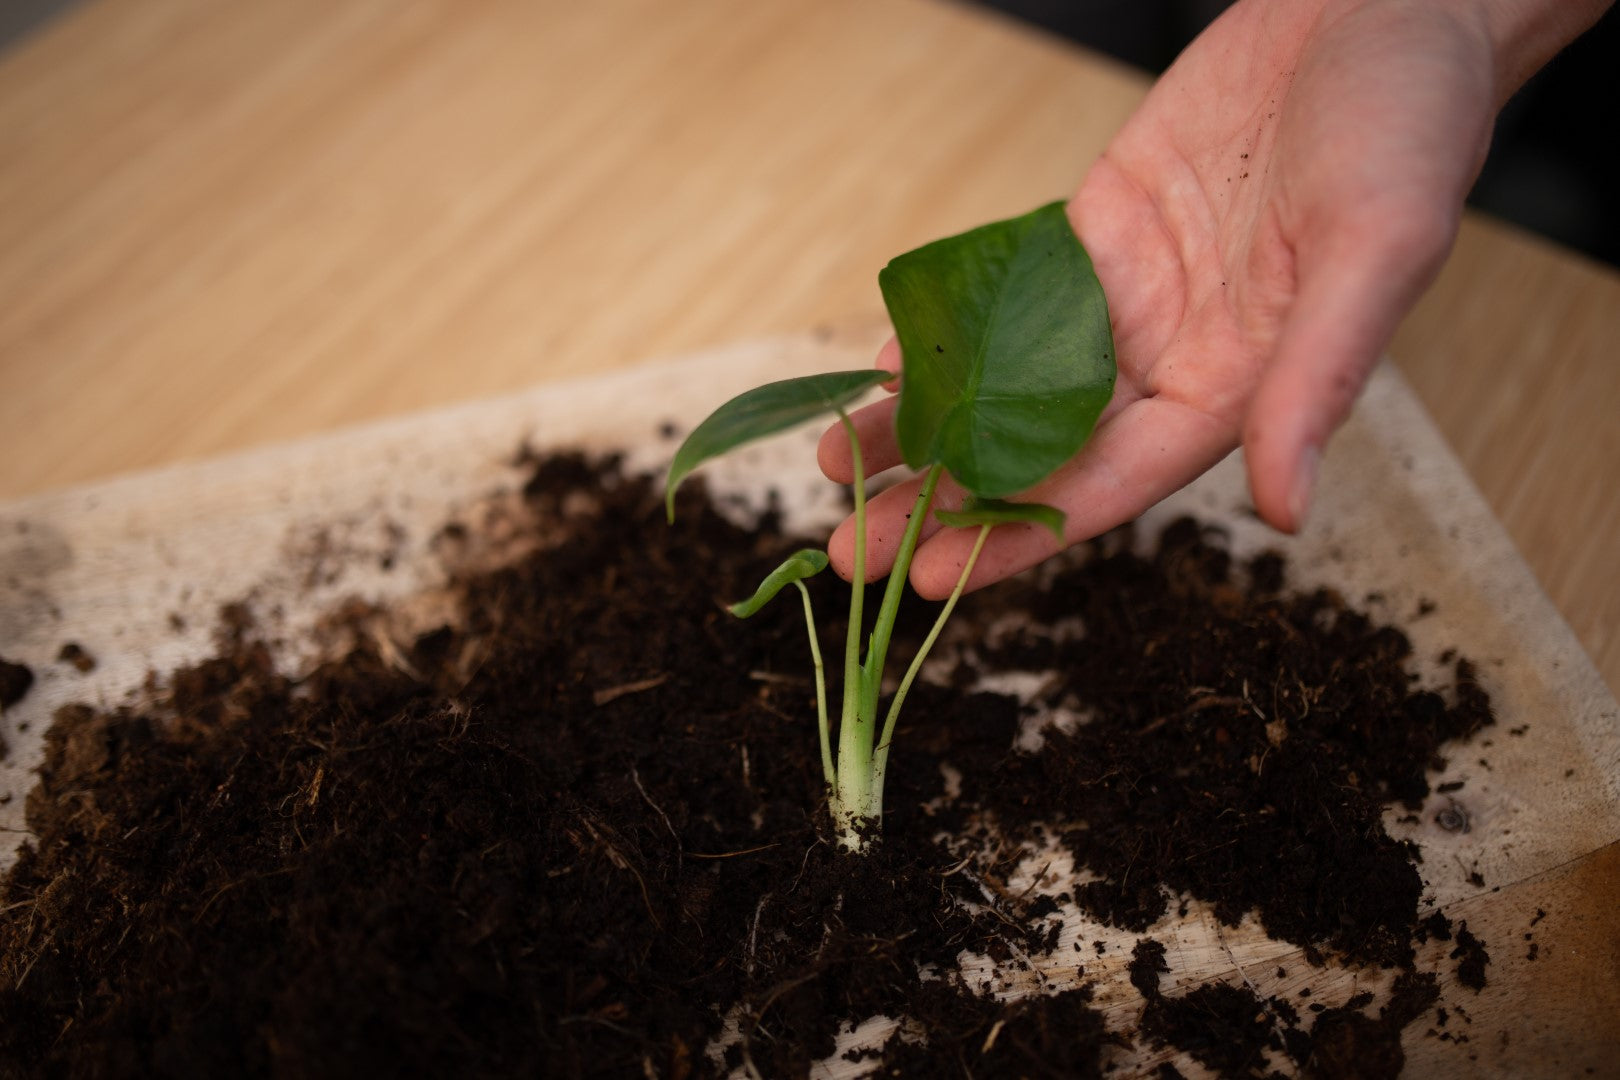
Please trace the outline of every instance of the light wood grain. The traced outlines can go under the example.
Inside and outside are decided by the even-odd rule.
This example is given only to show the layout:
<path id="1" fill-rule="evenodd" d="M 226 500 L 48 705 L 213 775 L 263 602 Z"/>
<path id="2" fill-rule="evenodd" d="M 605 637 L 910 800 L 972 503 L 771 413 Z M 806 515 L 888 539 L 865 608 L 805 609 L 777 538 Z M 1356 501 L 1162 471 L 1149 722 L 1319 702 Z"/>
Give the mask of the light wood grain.
<path id="1" fill-rule="evenodd" d="M 1454 254 L 1437 283 L 1402 328 L 1391 348 L 1399 365 L 1543 585 L 1576 632 L 1613 690 L 1620 689 L 1620 493 L 1616 480 L 1620 450 L 1620 276 L 1505 225 L 1476 217 L 1465 224 Z"/>
<path id="2" fill-rule="evenodd" d="M 195 0 L 103 1 L 0 65 L 0 352 L 4 357 L 0 494 L 15 494 L 468 397 L 734 338 L 797 330 L 879 306 L 875 273 L 889 256 L 932 235 L 1043 201 L 1067 188 L 1134 102 L 1141 81 L 1096 64 L 1077 68 L 1066 49 L 964 10 L 935 4 L 707 2 L 676 7 L 635 0 L 580 5 L 362 0 L 224 6 Z"/>
<path id="3" fill-rule="evenodd" d="M 523 0 L 290 0 L 246 5 L 189 0 L 95 0 L 0 58 L 0 448 L 0 498 L 49 489 L 714 344 L 879 314 L 875 272 L 892 253 L 955 229 L 1020 210 L 1070 190 L 1146 89 L 1145 77 L 967 6 L 906 0 L 530 3 Z M 1620 278 L 1482 221 L 1470 223 L 1438 286 L 1402 329 L 1394 351 L 1422 397 L 1609 680 L 1620 688 L 1620 580 L 1610 540 L 1620 509 L 1608 472 L 1620 461 L 1612 412 L 1620 402 Z"/>

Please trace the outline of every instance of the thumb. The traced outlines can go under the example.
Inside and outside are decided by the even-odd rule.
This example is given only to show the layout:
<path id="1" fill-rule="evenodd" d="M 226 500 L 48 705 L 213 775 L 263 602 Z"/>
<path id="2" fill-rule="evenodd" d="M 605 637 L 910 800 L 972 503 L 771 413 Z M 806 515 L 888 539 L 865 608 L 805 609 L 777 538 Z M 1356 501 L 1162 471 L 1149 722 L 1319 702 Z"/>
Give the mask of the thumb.
<path id="1" fill-rule="evenodd" d="M 1283 323 L 1274 355 L 1254 395 L 1244 423 L 1243 442 L 1251 491 L 1260 517 L 1283 532 L 1299 531 L 1315 492 L 1317 463 L 1329 437 L 1343 422 L 1402 318 L 1433 280 L 1455 236 L 1458 215 L 1433 207 L 1401 214 L 1361 212 L 1341 220 L 1317 242 L 1296 253 L 1296 296 Z"/>

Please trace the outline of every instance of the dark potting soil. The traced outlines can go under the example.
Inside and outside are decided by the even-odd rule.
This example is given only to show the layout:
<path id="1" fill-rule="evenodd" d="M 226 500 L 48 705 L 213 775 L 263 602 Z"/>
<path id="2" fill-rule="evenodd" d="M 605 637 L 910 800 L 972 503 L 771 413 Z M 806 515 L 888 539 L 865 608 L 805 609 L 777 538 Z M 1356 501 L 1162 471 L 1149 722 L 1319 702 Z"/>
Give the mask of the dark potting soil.
<path id="1" fill-rule="evenodd" d="M 20 701 L 27 693 L 34 681 L 33 671 L 25 665 L 9 661 L 0 656 L 0 713 Z M 4 735 L 0 733 L 0 759 L 4 759 L 10 751 Z"/>
<path id="2" fill-rule="evenodd" d="M 738 1067 L 792 1077 L 833 1052 L 839 1026 L 880 1014 L 908 1018 L 882 1054 L 882 1076 L 1100 1075 L 1127 1036 L 1109 1033 L 1084 988 L 1004 1005 L 948 973 L 962 950 L 1008 958 L 1054 948 L 1053 903 L 1004 889 L 1017 846 L 984 856 L 970 838 L 1056 836 L 1099 880 L 1072 895 L 1094 918 L 1145 932 L 1178 896 L 1206 901 L 1228 922 L 1255 911 L 1268 931 L 1326 962 L 1413 967 L 1412 941 L 1450 931 L 1443 914 L 1420 919 L 1416 851 L 1383 832 L 1382 807 L 1421 802 L 1444 745 L 1490 722 L 1489 706 L 1465 660 L 1447 696 L 1412 688 L 1406 639 L 1325 593 L 1289 594 L 1275 556 L 1239 568 L 1209 531 L 1180 522 L 1142 559 L 1118 535 L 1091 545 L 1039 591 L 1018 584 L 968 598 L 957 625 L 985 627 L 1013 611 L 1028 623 L 957 666 L 963 684 L 982 671 L 1055 669 L 1043 698 L 1091 716 L 1031 755 L 1012 750 L 1026 708 L 1007 696 L 917 688 L 891 756 L 884 834 L 873 857 L 839 855 L 828 841 L 801 609 L 781 603 L 742 623 L 715 602 L 748 594 L 791 546 L 771 516 L 745 532 L 690 493 L 667 528 L 655 485 L 608 462 L 564 455 L 532 461 L 526 496 L 544 549 L 511 565 L 460 578 L 461 617 L 396 643 L 386 613 L 349 612 L 358 645 L 299 679 L 278 672 L 242 609 L 232 610 L 216 656 L 169 676 L 150 707 L 61 710 L 26 810 L 32 837 L 0 888 L 0 1076 L 397 1074 L 698 1077 Z M 1130 977 L 1145 999 L 1138 1042 L 1179 1047 L 1223 1074 L 1251 1075 L 1276 1053 L 1319 1075 L 1387 1075 L 1399 1066 L 1399 1030 L 1433 1004 L 1434 975 L 1408 971 L 1378 1017 L 1345 1005 L 1304 1020 L 1287 1004 L 1232 985 L 1162 993 L 1163 945 L 1139 945 Z M 835 583 L 816 581 L 825 642 L 839 640 Z M 906 653 L 933 614 L 911 604 L 898 636 Z M 960 793 L 947 800 L 942 761 L 960 771 Z M 706 1056 L 729 1016 L 722 1066 Z"/>
<path id="3" fill-rule="evenodd" d="M 1144 562 L 1122 544 L 1098 544 L 1093 558 L 1061 573 L 1043 590 L 1014 591 L 994 602 L 1031 611 L 1033 621 L 979 654 L 990 667 L 1056 671 L 1044 693 L 1044 705 L 1078 704 L 1104 721 L 1048 734 L 1045 752 L 1008 759 L 985 799 L 1006 821 L 1073 821 L 1059 836 L 1104 881 L 1077 893 L 1082 906 L 1106 923 L 1141 932 L 1166 913 L 1171 893 L 1208 900 L 1228 924 L 1252 909 L 1274 937 L 1386 966 L 1410 964 L 1415 911 L 1422 891 L 1414 847 L 1387 836 L 1380 815 L 1394 801 L 1416 811 L 1430 791 L 1425 774 L 1446 765 L 1439 748 L 1493 722 L 1470 661 L 1455 659 L 1452 697 L 1413 689 L 1407 637 L 1350 609 L 1330 590 L 1291 595 L 1279 589 L 1275 555 L 1265 555 L 1244 575 L 1209 531 L 1186 518 L 1164 530 L 1155 559 Z M 1085 635 L 1062 639 L 1045 629 L 1063 618 L 1079 618 Z"/>
<path id="4" fill-rule="evenodd" d="M 1457 975 L 1461 983 L 1476 990 L 1482 989 L 1486 984 L 1485 966 L 1491 962 L 1483 943 L 1468 928 L 1465 920 L 1456 929 L 1457 946 L 1449 953 L 1452 959 L 1458 960 Z"/>
<path id="5" fill-rule="evenodd" d="M 24 697 L 32 685 L 34 678 L 32 670 L 25 665 L 9 661 L 0 656 L 0 708 L 9 708 Z"/>

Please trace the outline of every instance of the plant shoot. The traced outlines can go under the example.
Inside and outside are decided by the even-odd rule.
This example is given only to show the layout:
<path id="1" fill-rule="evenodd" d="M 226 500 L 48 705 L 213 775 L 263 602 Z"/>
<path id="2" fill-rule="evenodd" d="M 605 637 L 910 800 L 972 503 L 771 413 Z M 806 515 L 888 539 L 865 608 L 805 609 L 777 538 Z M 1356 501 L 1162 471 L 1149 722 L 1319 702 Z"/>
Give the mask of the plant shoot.
<path id="1" fill-rule="evenodd" d="M 722 405 L 690 434 L 673 458 L 666 486 L 666 509 L 673 520 L 675 489 L 704 461 L 819 416 L 836 415 L 849 436 L 854 468 L 855 549 L 836 741 L 828 707 L 825 671 L 806 579 L 825 569 L 828 557 L 815 549 L 795 553 L 767 577 L 752 597 L 730 608 L 746 619 L 790 584 L 801 593 L 815 671 L 821 756 L 834 832 L 845 849 L 863 851 L 881 821 L 885 769 L 895 726 L 910 688 L 964 590 L 991 528 L 1004 523 L 1037 523 L 1063 539 L 1064 514 L 1050 506 L 1009 500 L 1045 478 L 1081 449 L 1112 393 L 1115 371 L 1112 335 L 1101 285 L 1060 203 L 932 243 L 893 259 L 878 279 L 903 354 L 895 432 L 903 459 L 925 477 L 869 632 L 863 612 L 866 544 L 866 496 L 861 448 L 846 410 L 890 375 L 880 370 L 836 372 L 774 382 L 746 392 Z M 893 628 L 918 540 L 940 479 L 948 473 L 970 496 L 960 511 L 935 513 L 946 526 L 979 530 L 971 555 L 921 647 L 883 709 L 882 688 Z"/>

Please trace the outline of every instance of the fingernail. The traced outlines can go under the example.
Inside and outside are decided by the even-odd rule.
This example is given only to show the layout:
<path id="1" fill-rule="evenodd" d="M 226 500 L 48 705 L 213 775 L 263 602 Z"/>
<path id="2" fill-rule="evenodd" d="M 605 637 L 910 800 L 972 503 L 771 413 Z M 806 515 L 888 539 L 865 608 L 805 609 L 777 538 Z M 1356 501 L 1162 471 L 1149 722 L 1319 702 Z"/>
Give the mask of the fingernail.
<path id="1" fill-rule="evenodd" d="M 1307 446 L 1302 453 L 1288 502 L 1288 507 L 1293 527 L 1296 532 L 1302 528 L 1314 491 L 1317 479 L 1320 460 L 1320 449 L 1315 446 Z"/>

